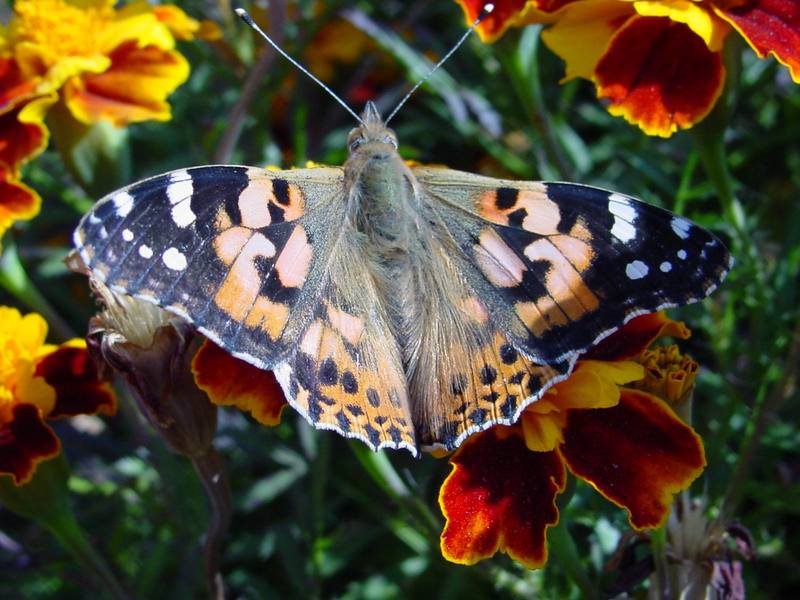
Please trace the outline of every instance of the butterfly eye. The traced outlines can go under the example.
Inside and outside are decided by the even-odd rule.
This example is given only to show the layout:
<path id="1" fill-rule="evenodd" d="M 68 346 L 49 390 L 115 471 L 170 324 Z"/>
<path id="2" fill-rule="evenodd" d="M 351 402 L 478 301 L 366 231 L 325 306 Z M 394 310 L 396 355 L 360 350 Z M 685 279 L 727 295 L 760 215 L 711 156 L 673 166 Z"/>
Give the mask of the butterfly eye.
<path id="1" fill-rule="evenodd" d="M 355 137 L 349 141 L 349 151 L 352 152 L 354 151 L 364 143 L 364 138 L 359 136 L 360 137 Z"/>

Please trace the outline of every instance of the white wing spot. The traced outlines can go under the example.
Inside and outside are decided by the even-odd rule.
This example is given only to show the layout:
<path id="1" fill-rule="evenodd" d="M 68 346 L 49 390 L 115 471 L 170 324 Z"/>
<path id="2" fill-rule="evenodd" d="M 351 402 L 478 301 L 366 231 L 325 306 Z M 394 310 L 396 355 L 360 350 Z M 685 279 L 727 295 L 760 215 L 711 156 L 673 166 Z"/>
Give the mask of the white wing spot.
<path id="1" fill-rule="evenodd" d="M 671 222 L 671 226 L 673 231 L 678 237 L 682 239 L 686 239 L 689 237 L 692 224 L 691 222 L 687 220 L 677 216 L 673 216 Z"/>
<path id="2" fill-rule="evenodd" d="M 90 224 L 99 224 L 101 221 L 101 219 L 97 217 L 94 213 L 90 213 L 88 219 Z"/>
<path id="3" fill-rule="evenodd" d="M 671 271 L 672 270 L 672 266 L 670 262 L 666 261 L 665 261 L 661 263 L 659 268 L 662 272 L 667 273 Z"/>
<path id="4" fill-rule="evenodd" d="M 182 201 L 190 198 L 193 193 L 193 187 L 191 175 L 185 170 L 179 170 L 170 174 L 169 179 L 169 184 L 166 192 L 170 204 L 175 205 Z"/>
<path id="5" fill-rule="evenodd" d="M 121 234 L 124 241 L 129 242 L 133 240 L 134 239 L 134 235 L 132 231 L 126 228 L 125 230 L 124 228 Z"/>
<path id="6" fill-rule="evenodd" d="M 175 247 L 171 247 L 162 253 L 162 259 L 165 265 L 170 269 L 177 271 L 181 271 L 185 269 L 187 265 L 187 261 L 185 255 L 176 248 Z"/>
<path id="7" fill-rule="evenodd" d="M 626 266 L 626 274 L 629 279 L 634 280 L 640 279 L 646 276 L 649 271 L 649 267 L 643 262 L 639 260 L 635 260 L 630 263 Z"/>
<path id="8" fill-rule="evenodd" d="M 628 243 L 632 241 L 636 238 L 636 229 L 633 224 L 635 223 L 637 216 L 636 208 L 630 204 L 629 198 L 617 193 L 613 193 L 609 195 L 608 204 L 608 210 L 614 217 L 614 221 L 611 232 L 615 237 L 624 243 Z"/>
<path id="9" fill-rule="evenodd" d="M 142 244 L 138 250 L 139 255 L 143 258 L 148 259 L 152 258 L 153 254 L 153 250 L 149 246 Z"/>
<path id="10" fill-rule="evenodd" d="M 99 236 L 102 240 L 108 238 L 108 233 L 105 227 L 103 226 L 102 225 L 98 231 Z"/>
<path id="11" fill-rule="evenodd" d="M 677 255 L 679 259 L 684 260 L 686 260 L 687 256 L 687 252 L 683 249 L 681 249 L 677 251 Z"/>
<path id="12" fill-rule="evenodd" d="M 133 197 L 127 192 L 122 191 L 112 197 L 112 201 L 116 209 L 116 215 L 119 217 L 126 217 L 131 211 L 133 204 Z"/>
<path id="13" fill-rule="evenodd" d="M 182 228 L 186 227 L 195 221 L 196 216 L 191 209 L 191 198 L 186 198 L 173 206 L 171 211 L 172 219 L 177 226 Z"/>

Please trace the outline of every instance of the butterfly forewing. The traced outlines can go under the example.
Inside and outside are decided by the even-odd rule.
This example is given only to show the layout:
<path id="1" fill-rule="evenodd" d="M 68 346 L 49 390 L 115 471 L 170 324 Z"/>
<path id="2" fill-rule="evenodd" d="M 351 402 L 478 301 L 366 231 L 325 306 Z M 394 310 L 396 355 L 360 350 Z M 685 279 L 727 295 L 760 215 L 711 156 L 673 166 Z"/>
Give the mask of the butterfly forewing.
<path id="1" fill-rule="evenodd" d="M 465 274 L 479 296 L 494 299 L 486 304 L 493 317 L 522 352 L 539 363 L 551 364 L 572 358 L 638 315 L 698 301 L 712 292 L 724 277 L 732 261 L 724 246 L 713 234 L 683 218 L 621 194 L 576 184 L 507 181 L 443 169 L 415 168 L 414 172 L 471 265 Z"/>
<path id="2" fill-rule="evenodd" d="M 132 185 L 101 200 L 82 221 L 74 236 L 77 248 L 92 271 L 114 290 L 150 301 L 190 320 L 205 334 L 233 354 L 263 368 L 275 368 L 290 402 L 315 426 L 361 439 L 375 449 L 386 446 L 416 448 L 401 360 L 373 289 L 362 259 L 354 255 L 353 241 L 342 238 L 345 205 L 341 169 L 274 171 L 232 166 L 212 166 L 179 170 Z"/>

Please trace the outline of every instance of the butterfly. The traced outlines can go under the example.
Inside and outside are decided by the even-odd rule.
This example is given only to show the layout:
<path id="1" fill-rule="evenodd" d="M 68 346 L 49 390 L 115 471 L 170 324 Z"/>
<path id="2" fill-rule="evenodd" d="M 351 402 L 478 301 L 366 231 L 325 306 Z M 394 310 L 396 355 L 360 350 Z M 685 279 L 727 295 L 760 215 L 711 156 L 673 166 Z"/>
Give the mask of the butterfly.
<path id="1" fill-rule="evenodd" d="M 85 215 L 74 234 L 74 244 L 93 275 L 115 291 L 149 301 L 193 323 L 199 331 L 232 354 L 260 368 L 273 370 L 290 404 L 314 426 L 363 441 L 372 448 L 453 450 L 472 434 L 496 424 L 510 424 L 549 388 L 569 375 L 580 354 L 636 316 L 700 300 L 715 290 L 732 264 L 728 251 L 712 233 L 684 218 L 624 195 L 578 184 L 503 180 L 442 168 L 407 165 L 398 154 L 396 134 L 385 125 L 373 103 L 368 103 L 358 126 L 348 134 L 349 157 L 343 166 L 279 171 L 240 166 L 203 166 L 178 170 L 141 181 L 104 197 Z"/>

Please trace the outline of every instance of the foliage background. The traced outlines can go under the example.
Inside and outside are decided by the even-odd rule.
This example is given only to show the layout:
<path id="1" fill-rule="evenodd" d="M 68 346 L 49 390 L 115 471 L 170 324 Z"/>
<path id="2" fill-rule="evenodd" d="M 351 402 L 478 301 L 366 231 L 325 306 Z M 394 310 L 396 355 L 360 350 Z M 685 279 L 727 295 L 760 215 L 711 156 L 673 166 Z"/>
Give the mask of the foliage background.
<path id="1" fill-rule="evenodd" d="M 605 112 L 587 81 L 558 85 L 564 64 L 538 43 L 537 28 L 513 31 L 489 47 L 473 37 L 394 119 L 404 157 L 468 170 L 527 179 L 566 179 L 614 189 L 682 213 L 726 237 L 740 261 L 721 291 L 702 305 L 675 311 L 696 333 L 684 347 L 703 367 L 695 397 L 695 426 L 705 441 L 709 467 L 692 491 L 709 496 L 712 512 L 726 495 L 740 498 L 734 515 L 753 533 L 759 557 L 744 567 L 751 598 L 783 598 L 800 587 L 799 551 L 800 461 L 796 380 L 799 360 L 789 360 L 789 348 L 798 331 L 800 136 L 800 90 L 773 60 L 760 60 L 739 46 L 731 51 L 742 59 L 740 78 L 732 93 L 734 107 L 724 132 L 725 149 L 744 217 L 744 231 L 736 232 L 723 218 L 716 190 L 705 174 L 691 134 L 680 133 L 667 140 L 650 137 Z M 442 522 L 435 498 L 448 469 L 446 460 L 412 459 L 401 452 L 375 457 L 359 445 L 310 428 L 292 412 L 272 431 L 232 410 L 222 411 L 217 443 L 228 463 L 236 510 L 223 558 L 223 571 L 233 598 L 322 597 L 359 598 L 460 597 L 578 597 L 563 565 L 553 561 L 542 571 L 528 572 L 501 555 L 472 569 L 449 564 L 439 556 L 438 537 Z M 245 81 L 265 47 L 231 13 L 225 3 L 179 2 L 190 15 L 219 20 L 226 40 L 212 44 L 184 43 L 180 48 L 192 64 L 191 79 L 172 96 L 174 120 L 130 127 L 129 170 L 121 169 L 118 181 L 100 181 L 103 191 L 169 169 L 219 161 L 256 165 L 340 164 L 346 156 L 344 141 L 353 120 L 319 88 L 280 59 L 271 59 L 253 86 Z M 204 595 L 199 541 L 207 522 L 206 499 L 189 463 L 168 451 L 124 400 L 118 417 L 104 421 L 92 416 L 57 425 L 72 471 L 70 486 L 79 520 L 135 597 L 188 598 Z M 357 110 L 370 98 L 386 113 L 426 68 L 426 56 L 441 57 L 464 30 L 462 13 L 454 2 L 298 2 L 289 2 L 289 19 L 268 26 L 290 54 L 327 73 L 326 81 Z M 12 232 L 27 274 L 72 331 L 82 333 L 93 308 L 84 279 L 67 273 L 62 261 L 79 215 L 96 199 L 76 185 L 53 148 L 29 165 L 25 178 L 45 199 L 41 215 Z M 0 508 L 0 596 L 7 598 L 83 598 L 92 585 L 44 530 Z M 624 514 L 581 483 L 561 515 L 576 541 L 581 563 L 601 585 L 609 586 L 617 574 L 602 570 L 627 526 Z M 342 12 L 367 35 L 328 35 Z M 243 128 L 229 156 L 220 148 L 235 123 Z M 22 306 L 12 296 L 0 291 L 0 303 Z M 265 7 L 254 5 L 254 15 L 265 17 Z M 273 18 L 285 3 L 272 1 Z M 252 92 L 244 110 L 236 103 Z"/>

